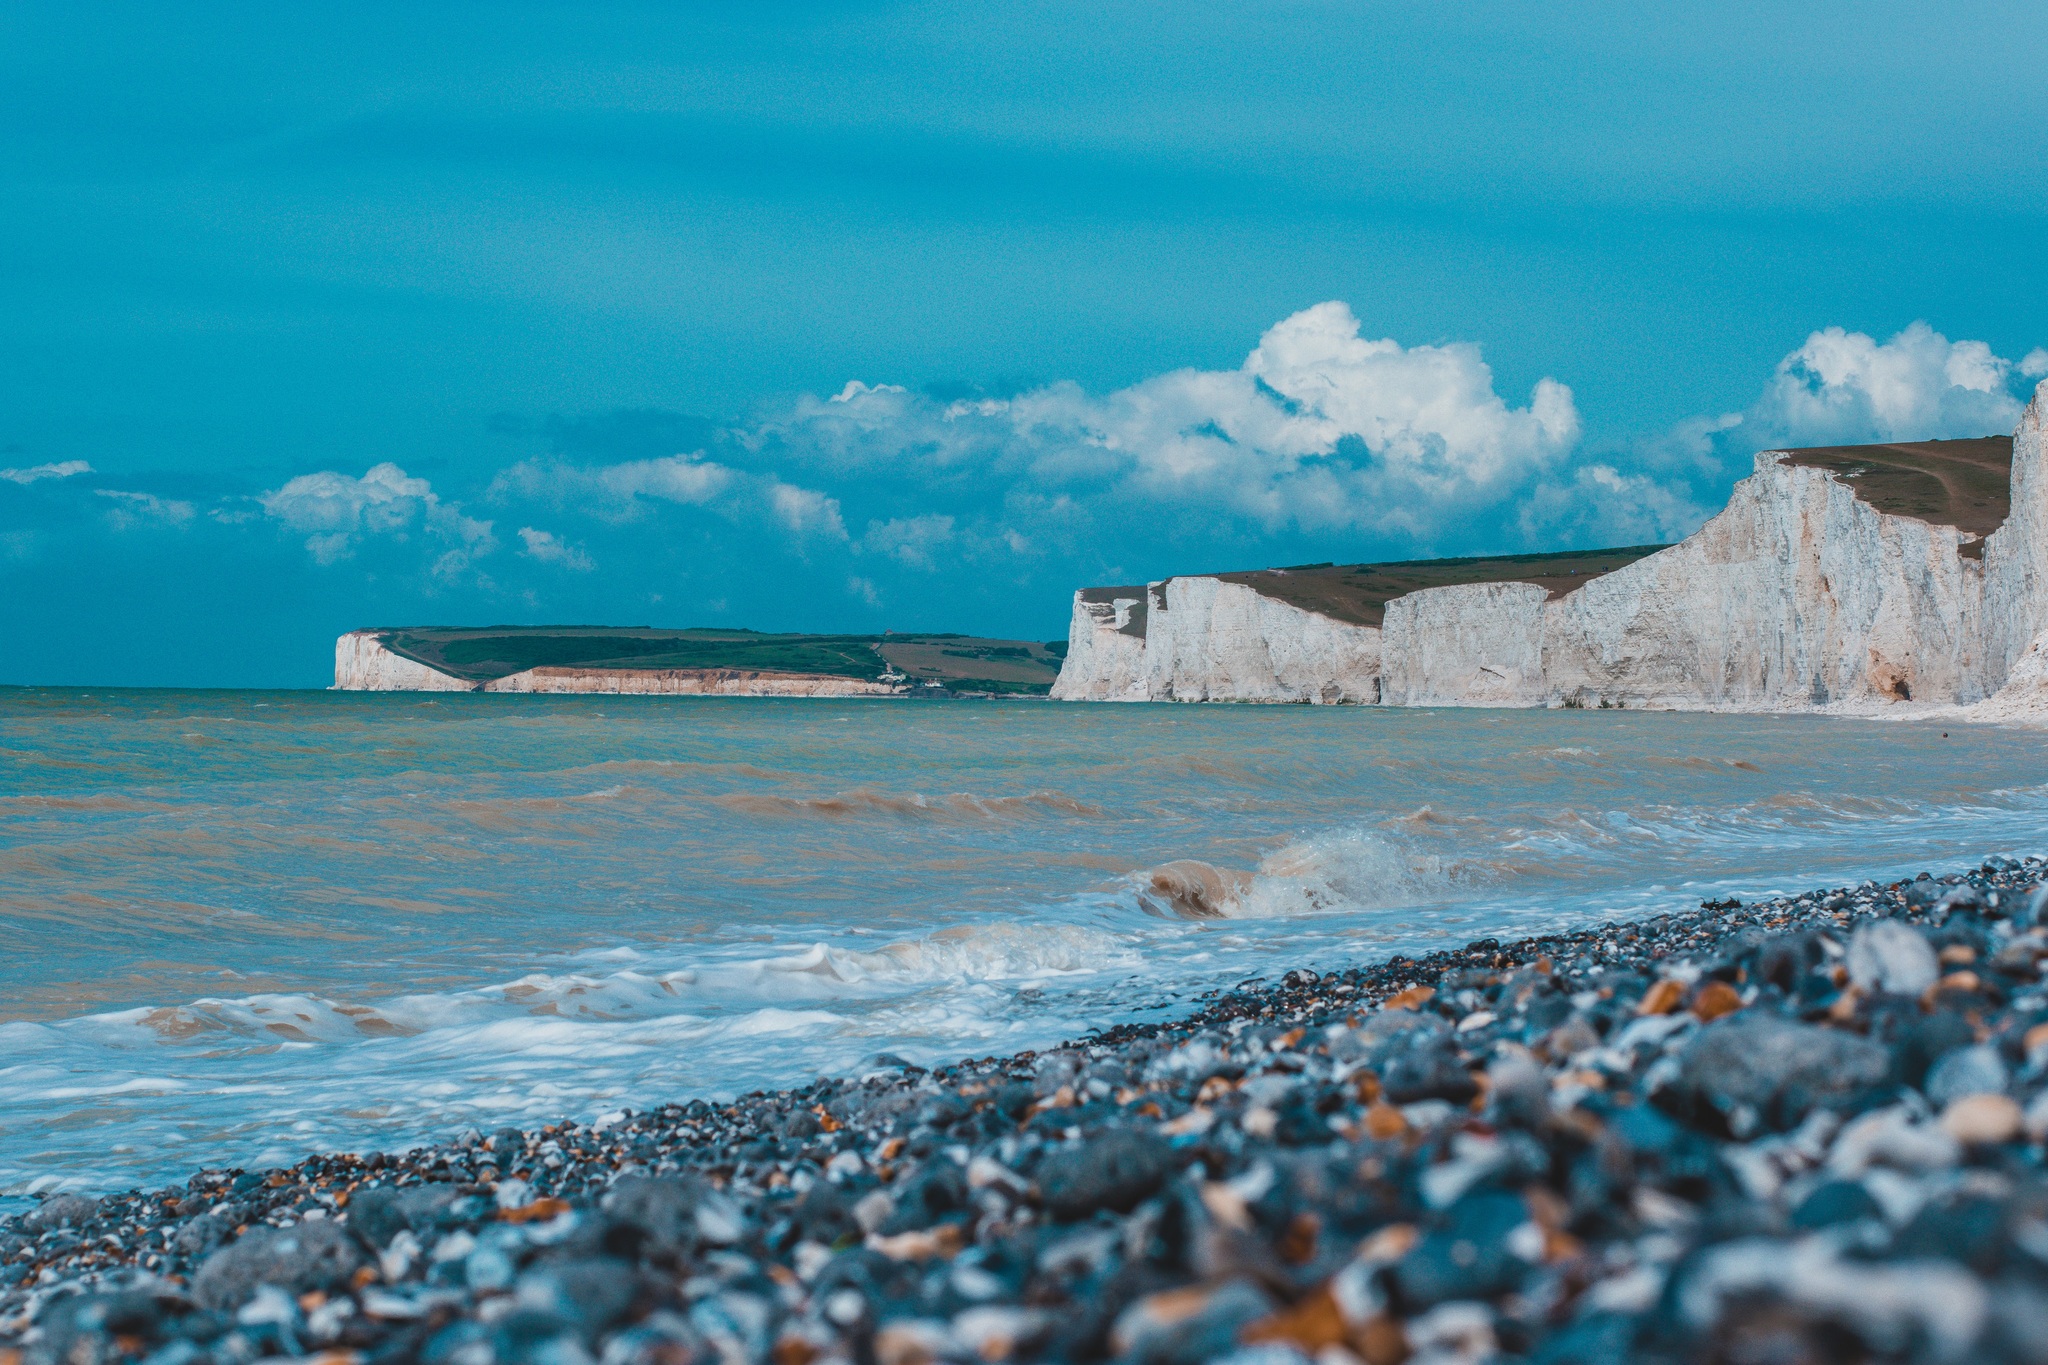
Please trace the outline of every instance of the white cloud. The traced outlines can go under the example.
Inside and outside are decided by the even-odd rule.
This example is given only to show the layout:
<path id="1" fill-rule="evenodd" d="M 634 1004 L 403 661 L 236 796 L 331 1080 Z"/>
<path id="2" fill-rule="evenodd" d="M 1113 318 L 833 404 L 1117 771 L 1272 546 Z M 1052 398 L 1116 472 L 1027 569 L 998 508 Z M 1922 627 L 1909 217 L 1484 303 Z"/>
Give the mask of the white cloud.
<path id="1" fill-rule="evenodd" d="M 398 465 L 386 462 L 373 467 L 359 479 L 329 470 L 295 477 L 275 491 L 260 496 L 265 512 L 295 531 L 349 534 L 361 530 L 373 532 L 401 530 L 413 521 L 432 492 L 427 480 L 408 477 Z"/>
<path id="2" fill-rule="evenodd" d="M 863 604 L 927 602 L 1011 580 L 1028 593 L 1140 571 L 1678 539 L 1699 525 L 1760 447 L 2010 431 L 2018 407 L 2011 386 L 2034 369 L 2048 373 L 2048 349 L 2011 363 L 1980 342 L 1951 342 L 1920 323 L 1883 342 L 1835 327 L 1814 333 L 1775 368 L 1747 410 L 1683 423 L 1659 439 L 1580 450 L 1580 417 L 1569 388 L 1546 377 L 1518 404 L 1503 396 L 1478 346 L 1460 342 L 1408 346 L 1367 335 L 1348 306 L 1332 301 L 1281 319 L 1233 369 L 1178 369 L 1105 394 L 1063 381 L 1007 397 L 948 403 L 897 385 L 851 382 L 829 396 L 803 396 L 769 419 L 722 433 L 706 452 L 591 466 L 543 456 L 505 468 L 489 486 L 532 580 L 595 569 L 593 552 L 641 572 L 687 563 L 712 588 L 720 564 L 779 554 L 800 556 Z M 371 538 L 432 537 L 420 560 L 439 576 L 486 584 L 475 568 L 496 546 L 491 527 L 392 463 L 355 477 L 330 470 L 302 476 L 245 504 L 301 536 L 322 563 L 357 554 Z"/>
<path id="3" fill-rule="evenodd" d="M 1516 522 L 1524 543 L 1533 547 L 1642 545 L 1674 542 L 1696 529 L 1713 511 L 1694 501 L 1685 485 L 1661 480 L 1651 474 L 1624 471 L 1604 462 L 1578 466 L 1566 476 L 1542 480 L 1522 500 Z"/>
<path id="4" fill-rule="evenodd" d="M 431 570 L 433 577 L 445 583 L 455 583 L 461 581 L 471 570 L 475 558 L 470 552 L 460 549 L 449 549 L 436 558 Z M 488 579 L 482 579 L 482 585 L 488 587 Z"/>
<path id="5" fill-rule="evenodd" d="M 115 503 L 107 512 L 108 520 L 118 529 L 125 529 L 138 524 L 184 525 L 195 517 L 195 508 L 190 502 L 160 498 L 150 493 L 97 489 L 95 495 Z"/>
<path id="6" fill-rule="evenodd" d="M 608 519 L 625 520 L 642 514 L 648 500 L 697 507 L 715 502 L 731 489 L 737 478 L 734 470 L 696 455 L 679 455 L 600 466 L 580 466 L 553 460 L 525 460 L 498 474 L 487 495 L 497 501 L 513 496 L 537 498 L 557 506 L 578 507 Z"/>
<path id="7" fill-rule="evenodd" d="M 777 519 L 797 537 L 821 536 L 842 541 L 848 538 L 838 500 L 816 490 L 773 480 L 766 487 L 767 503 Z"/>
<path id="8" fill-rule="evenodd" d="M 889 555 L 909 566 L 928 570 L 935 567 L 934 552 L 954 539 L 955 518 L 949 515 L 928 514 L 910 518 L 894 518 L 887 521 L 870 521 L 860 544 L 867 551 Z"/>
<path id="9" fill-rule="evenodd" d="M 849 381 L 839 393 L 833 396 L 829 401 L 837 403 L 847 403 L 868 394 L 904 394 L 908 391 L 902 386 L 886 384 L 869 385 L 861 381 Z"/>
<path id="10" fill-rule="evenodd" d="M 441 501 L 427 480 L 408 476 L 400 466 L 387 462 L 375 465 L 358 479 L 332 470 L 298 476 L 258 499 L 266 514 L 295 532 L 307 533 L 306 548 L 320 564 L 328 564 L 350 556 L 363 536 L 385 535 L 404 540 L 416 524 L 457 545 L 462 563 L 453 566 L 444 555 L 435 571 L 445 577 L 497 548 L 491 522 L 468 517 L 456 505 Z"/>
<path id="11" fill-rule="evenodd" d="M 349 557 L 353 548 L 353 538 L 346 531 L 309 536 L 305 543 L 308 551 L 319 564 L 328 565 Z"/>
<path id="12" fill-rule="evenodd" d="M 1243 368 L 1321 422 L 1312 448 L 1327 451 L 1343 436 L 1356 436 L 1372 451 L 1428 487 L 1459 482 L 1484 484 L 1550 463 L 1577 443 L 1580 423 L 1569 388 L 1547 377 L 1537 382 L 1528 408 L 1512 410 L 1493 390 L 1492 373 L 1471 343 L 1403 348 L 1393 340 L 1362 340 L 1359 323 L 1345 304 L 1332 301 L 1298 313 L 1269 330 Z"/>
<path id="13" fill-rule="evenodd" d="M 1873 441 L 1922 440 L 2009 432 L 2015 426 L 2022 406 L 2007 387 L 2014 366 L 1981 341 L 1952 341 L 1918 320 L 1885 342 L 1835 326 L 1812 333 L 1802 346 L 1785 357 L 1748 416 L 1748 426 L 1775 441 L 1793 445 L 1844 444 Z"/>
<path id="14" fill-rule="evenodd" d="M 2036 347 L 2025 356 L 2018 364 L 2019 373 L 2028 378 L 2039 379 L 2048 375 L 2048 348 Z"/>
<path id="15" fill-rule="evenodd" d="M 90 464 L 83 460 L 71 460 L 20 468 L 0 468 L 0 479 L 24 486 L 45 479 L 63 479 L 94 472 Z"/>
<path id="16" fill-rule="evenodd" d="M 595 568 L 594 560 L 581 548 L 567 543 L 550 532 L 530 527 L 521 527 L 517 533 L 524 544 L 522 554 L 543 563 L 554 564 L 571 571 L 586 572 Z"/>
<path id="17" fill-rule="evenodd" d="M 1215 508 L 1271 530 L 1397 529 L 1416 519 L 1425 503 L 1483 498 L 1558 462 L 1576 443 L 1580 423 L 1568 388 L 1546 378 L 1535 387 L 1528 407 L 1512 408 L 1494 391 L 1492 373 L 1473 344 L 1413 346 L 1364 338 L 1348 306 L 1332 301 L 1297 313 L 1270 329 L 1238 370 L 1170 372 L 1098 398 L 1071 382 L 1045 386 L 1009 399 L 941 404 L 892 385 L 849 384 L 830 400 L 800 399 L 786 418 L 761 425 L 746 441 L 756 451 L 776 446 L 839 476 L 872 471 L 918 480 L 979 477 L 1107 491 L 1123 499 Z"/>

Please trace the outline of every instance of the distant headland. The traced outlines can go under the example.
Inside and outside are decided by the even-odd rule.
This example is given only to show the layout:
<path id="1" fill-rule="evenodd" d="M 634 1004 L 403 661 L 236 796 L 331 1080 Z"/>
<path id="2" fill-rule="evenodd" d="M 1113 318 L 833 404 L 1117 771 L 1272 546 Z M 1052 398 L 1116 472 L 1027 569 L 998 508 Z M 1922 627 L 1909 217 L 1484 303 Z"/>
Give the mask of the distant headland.
<path id="1" fill-rule="evenodd" d="M 982 638 L 953 634 L 820 635 L 709 628 L 681 629 L 589 626 L 379 627 L 354 631 L 337 639 L 334 687 L 340 690 L 818 697 L 1045 696 L 1055 678 L 1066 643 Z"/>

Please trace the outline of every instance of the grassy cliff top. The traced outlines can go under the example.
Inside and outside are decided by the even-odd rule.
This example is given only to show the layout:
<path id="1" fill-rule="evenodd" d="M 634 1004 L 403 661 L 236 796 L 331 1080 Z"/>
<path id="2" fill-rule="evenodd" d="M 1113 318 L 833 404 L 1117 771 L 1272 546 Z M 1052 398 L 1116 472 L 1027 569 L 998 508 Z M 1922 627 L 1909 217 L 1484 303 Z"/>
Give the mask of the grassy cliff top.
<path id="1" fill-rule="evenodd" d="M 2009 514 L 2012 439 L 2009 435 L 1937 441 L 1792 449 L 1785 454 L 1787 464 L 1828 470 L 1854 490 L 1858 499 L 1885 513 L 1952 527 L 1984 537 L 2001 525 Z"/>
<path id="2" fill-rule="evenodd" d="M 387 649 L 433 668 L 470 681 L 486 681 L 537 667 L 646 670 L 697 669 L 875 678 L 892 669 L 918 681 L 934 681 L 952 691 L 1044 692 L 1055 678 L 1065 643 L 989 639 L 947 634 L 879 635 L 819 635 L 710 628 L 662 629 L 647 627 L 552 626 L 434 627 L 394 627 L 377 631 Z"/>
<path id="3" fill-rule="evenodd" d="M 1649 545 L 1584 551 L 1343 565 L 1325 564 L 1216 574 L 1223 581 L 1244 584 L 1267 596 L 1347 623 L 1382 626 L 1386 605 L 1393 599 L 1430 588 L 1486 583 L 1527 582 L 1545 588 L 1553 598 L 1666 547 Z"/>
<path id="4" fill-rule="evenodd" d="M 1342 622 L 1381 627 L 1388 601 L 1429 588 L 1493 582 L 1529 582 L 1545 588 L 1554 597 L 1666 547 L 1659 544 L 1585 551 L 1337 565 L 1326 563 L 1201 575 L 1251 587 L 1260 594 Z M 1125 633 L 1144 635 L 1148 598 L 1145 585 L 1083 589 L 1082 600 L 1107 604 L 1123 597 L 1137 601 Z"/>

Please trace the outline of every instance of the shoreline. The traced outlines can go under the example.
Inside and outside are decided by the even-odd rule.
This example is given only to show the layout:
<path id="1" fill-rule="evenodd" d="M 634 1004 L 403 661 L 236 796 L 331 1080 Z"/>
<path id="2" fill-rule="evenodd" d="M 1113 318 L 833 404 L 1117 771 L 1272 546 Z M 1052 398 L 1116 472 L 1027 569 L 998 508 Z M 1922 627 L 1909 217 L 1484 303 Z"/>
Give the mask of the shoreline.
<path id="1" fill-rule="evenodd" d="M 1885 1358 L 2036 1358 L 2048 1314 L 2048 1000 L 2040 980 L 2048 939 L 2032 894 L 2048 864 L 2031 857 L 1936 879 L 1829 890 L 1461 949 L 1236 987 L 1175 1022 L 1122 1025 L 1046 1051 L 924 1070 L 907 1065 L 775 1092 L 452 1140 L 406 1153 L 316 1156 L 277 1172 L 205 1171 L 155 1194 L 56 1196 L 0 1224 L 0 1365 L 145 1359 L 167 1365 L 305 1355 L 348 1361 L 669 1365 L 700 1359 L 841 1360 L 1206 1359 L 1246 1350 L 1262 1360 L 1648 1360 L 1862 1349 Z"/>

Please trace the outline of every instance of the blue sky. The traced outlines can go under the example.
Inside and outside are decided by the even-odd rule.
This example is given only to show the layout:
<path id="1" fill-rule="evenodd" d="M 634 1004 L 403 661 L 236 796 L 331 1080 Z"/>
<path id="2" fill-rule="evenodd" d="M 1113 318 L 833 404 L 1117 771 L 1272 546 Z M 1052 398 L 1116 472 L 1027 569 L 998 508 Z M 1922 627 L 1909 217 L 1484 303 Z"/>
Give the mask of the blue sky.
<path id="1" fill-rule="evenodd" d="M 1718 506 L 1759 445 L 2008 430 L 2048 346 L 2048 23 L 2035 5 L 1240 4 L 728 4 L 7 6 L 0 23 L 0 625 L 0 682 L 319 685 L 338 632 L 364 624 L 525 620 L 1060 635 L 1073 586 L 1225 567 L 1638 542 L 1681 536 Z"/>

